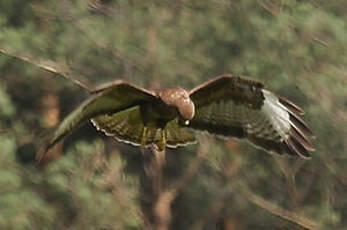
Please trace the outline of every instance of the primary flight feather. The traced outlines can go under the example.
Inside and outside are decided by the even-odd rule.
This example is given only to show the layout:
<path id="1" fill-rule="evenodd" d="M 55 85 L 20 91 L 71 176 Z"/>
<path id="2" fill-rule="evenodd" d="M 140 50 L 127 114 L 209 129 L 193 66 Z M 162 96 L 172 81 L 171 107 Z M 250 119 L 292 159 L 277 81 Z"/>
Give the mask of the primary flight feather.
<path id="1" fill-rule="evenodd" d="M 59 126 L 46 147 L 45 152 L 81 124 L 90 119 L 98 130 L 120 141 L 145 148 L 155 143 L 160 149 L 189 145 L 196 142 L 192 130 L 206 131 L 215 135 L 229 137 L 245 138 L 256 146 L 271 152 L 309 158 L 310 152 L 315 150 L 312 144 L 313 133 L 300 117 L 304 112 L 298 106 L 286 99 L 278 96 L 264 88 L 261 83 L 244 77 L 231 75 L 223 75 L 204 83 L 189 91 L 179 88 L 173 88 L 156 91 L 150 91 L 123 81 L 117 81 L 99 88 L 92 92 L 91 97 L 70 114 Z"/>

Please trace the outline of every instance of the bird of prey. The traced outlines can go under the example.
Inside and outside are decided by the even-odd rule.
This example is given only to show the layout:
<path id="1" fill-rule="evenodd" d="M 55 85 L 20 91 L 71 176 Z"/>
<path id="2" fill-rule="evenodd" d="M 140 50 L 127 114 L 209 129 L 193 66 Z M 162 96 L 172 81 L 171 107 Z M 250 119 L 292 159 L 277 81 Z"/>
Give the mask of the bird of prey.
<path id="1" fill-rule="evenodd" d="M 310 159 L 310 152 L 315 150 L 312 144 L 313 133 L 299 116 L 305 113 L 298 106 L 286 99 L 266 90 L 260 82 L 241 76 L 226 74 L 206 82 L 190 90 L 186 90 L 182 88 L 172 88 L 155 91 L 147 90 L 124 81 L 119 80 L 98 88 L 92 92 L 92 96 L 82 104 L 66 118 L 61 123 L 46 147 L 46 151 L 84 122 L 90 119 L 94 126 L 99 130 L 119 141 L 146 148 L 154 144 L 160 149 L 180 147 L 196 143 L 193 130 L 204 131 L 218 136 L 233 137 L 247 140 L 251 143 L 271 153 L 286 154 Z"/>

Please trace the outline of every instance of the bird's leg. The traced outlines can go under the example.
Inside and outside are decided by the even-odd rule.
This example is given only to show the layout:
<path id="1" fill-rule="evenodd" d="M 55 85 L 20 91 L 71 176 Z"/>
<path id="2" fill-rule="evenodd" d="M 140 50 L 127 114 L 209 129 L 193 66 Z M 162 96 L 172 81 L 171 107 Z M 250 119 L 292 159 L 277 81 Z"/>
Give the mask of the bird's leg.
<path id="1" fill-rule="evenodd" d="M 147 133 L 148 129 L 147 126 L 144 126 L 142 133 L 141 144 L 141 152 L 144 154 L 147 141 L 147 135 L 148 131 Z"/>
<path id="2" fill-rule="evenodd" d="M 161 129 L 160 132 L 160 139 L 161 140 L 157 141 L 156 145 L 159 151 L 162 152 L 165 150 L 166 146 L 166 140 L 165 129 Z"/>

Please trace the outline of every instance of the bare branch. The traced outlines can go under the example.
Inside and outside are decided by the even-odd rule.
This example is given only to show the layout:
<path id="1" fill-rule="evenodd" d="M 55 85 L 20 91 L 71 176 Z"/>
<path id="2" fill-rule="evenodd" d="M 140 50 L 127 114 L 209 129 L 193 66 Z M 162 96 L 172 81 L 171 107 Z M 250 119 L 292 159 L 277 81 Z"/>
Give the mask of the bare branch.
<path id="1" fill-rule="evenodd" d="M 329 43 L 317 37 L 313 37 L 313 39 L 312 37 L 313 41 L 317 42 L 322 45 L 326 47 L 330 47 Z"/>
<path id="2" fill-rule="evenodd" d="M 280 2 L 266 3 L 263 1 L 258 0 L 258 4 L 262 7 L 273 16 L 275 16 L 281 13 L 282 11 L 283 4 L 282 0 L 278 1 Z"/>
<path id="3" fill-rule="evenodd" d="M 172 186 L 165 186 L 163 183 L 163 168 L 165 164 L 165 149 L 161 151 L 155 146 L 151 149 L 153 154 L 150 165 L 147 175 L 152 178 L 152 183 L 153 191 L 155 194 L 156 200 L 154 203 L 153 207 L 154 225 L 153 229 L 158 230 L 168 230 L 171 220 L 172 215 L 171 210 L 172 204 L 181 190 L 190 180 L 196 174 L 199 169 L 200 165 L 204 158 L 207 154 L 207 149 L 206 145 L 202 144 L 200 150 L 199 148 L 198 154 L 194 160 L 190 164 L 187 170 L 182 177 L 179 178 L 176 182 L 172 183 Z"/>
<path id="4" fill-rule="evenodd" d="M 204 226 L 215 219 L 220 213 L 225 206 L 227 196 L 230 195 L 229 192 L 228 194 L 223 196 L 219 199 L 211 203 L 208 208 L 209 212 L 204 217 L 199 219 L 194 223 L 193 223 L 192 227 L 189 228 L 189 230 L 200 230 L 204 228 Z"/>
<path id="5" fill-rule="evenodd" d="M 240 186 L 241 194 L 252 203 L 258 206 L 279 217 L 289 221 L 302 227 L 306 229 L 313 230 L 317 230 L 321 229 L 320 225 L 316 222 L 305 217 L 303 217 L 293 212 L 286 210 L 255 194 L 243 184 L 240 184 Z"/>
<path id="6" fill-rule="evenodd" d="M 226 202 L 231 195 L 238 186 L 239 182 L 238 181 L 242 179 L 238 174 L 242 167 L 244 163 L 229 159 L 221 166 L 226 177 L 227 181 L 226 185 L 221 192 L 221 193 L 217 199 L 209 205 L 207 214 L 195 221 L 189 229 L 192 230 L 199 230 L 204 228 L 208 224 L 214 224 L 215 219 L 217 218 L 228 203 Z M 207 146 L 201 146 L 203 150 L 207 151 Z M 206 141 L 201 142 L 202 145 L 204 144 L 209 145 Z"/>
<path id="7" fill-rule="evenodd" d="M 73 7 L 69 1 L 64 1 L 67 10 L 62 13 L 49 12 L 50 15 L 52 15 L 60 20 L 66 20 L 77 32 L 82 34 L 94 47 L 100 50 L 106 51 L 110 53 L 115 61 L 115 63 L 121 62 L 124 67 L 125 71 L 123 78 L 129 79 L 132 75 L 133 69 L 141 69 L 141 63 L 138 63 L 134 60 L 122 52 L 117 48 L 110 44 L 106 44 L 102 41 L 98 40 L 92 36 L 90 34 L 83 24 L 81 24 L 79 18 L 67 9 L 72 9 Z M 89 7 L 100 12 L 106 13 L 110 17 L 114 9 L 112 7 L 106 6 L 98 0 L 89 0 Z M 144 55 L 146 51 L 142 51 Z M 137 51 L 140 52 L 140 50 Z"/>
<path id="8" fill-rule="evenodd" d="M 69 72 L 71 72 L 67 66 L 59 64 L 51 60 L 38 60 L 28 55 L 19 54 L 15 54 L 12 52 L 6 49 L 2 48 L 0 48 L 0 53 L 8 56 L 14 58 L 18 59 L 24 62 L 29 63 L 32 65 L 36 66 L 36 67 L 51 73 L 58 76 L 62 77 L 70 81 L 77 85 L 81 88 L 86 90 L 90 92 L 92 91 L 92 87 L 88 86 L 90 84 L 87 84 L 70 76 Z"/>
<path id="9" fill-rule="evenodd" d="M 14 133 L 14 130 L 4 129 L 2 130 L 0 130 L 0 135 L 4 134 L 5 135 Z"/>
<path id="10" fill-rule="evenodd" d="M 168 230 L 172 215 L 171 210 L 171 204 L 174 199 L 174 195 L 170 192 L 165 189 L 163 183 L 163 178 L 164 174 L 163 169 L 165 165 L 165 148 L 161 149 L 156 145 L 154 143 L 151 149 L 153 155 L 151 157 L 150 167 L 147 176 L 151 177 L 152 185 L 152 189 L 156 199 L 153 206 L 153 215 L 154 219 L 153 228 L 155 230 Z"/>
<path id="11" fill-rule="evenodd" d="M 205 158 L 208 152 L 208 142 L 206 141 L 201 143 L 200 142 L 200 147 L 198 151 L 198 155 L 196 157 L 190 164 L 184 175 L 175 182 L 171 184 L 173 185 L 169 188 L 170 191 L 176 195 L 177 195 L 182 188 L 187 184 L 198 171 L 202 162 Z"/>

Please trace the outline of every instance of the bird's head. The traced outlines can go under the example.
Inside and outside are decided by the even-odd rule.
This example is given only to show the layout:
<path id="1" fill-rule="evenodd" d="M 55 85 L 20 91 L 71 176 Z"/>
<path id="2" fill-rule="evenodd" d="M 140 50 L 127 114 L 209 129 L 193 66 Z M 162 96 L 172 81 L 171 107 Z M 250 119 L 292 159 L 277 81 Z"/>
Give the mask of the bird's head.
<path id="1" fill-rule="evenodd" d="M 190 99 L 189 94 L 185 89 L 179 88 L 168 88 L 170 89 L 166 89 L 159 92 L 158 95 L 163 102 L 167 105 L 169 106 L 173 106 L 177 108 L 180 114 L 184 119 L 188 121 L 192 119 L 194 117 L 195 111 L 195 107 L 193 101 Z"/>

